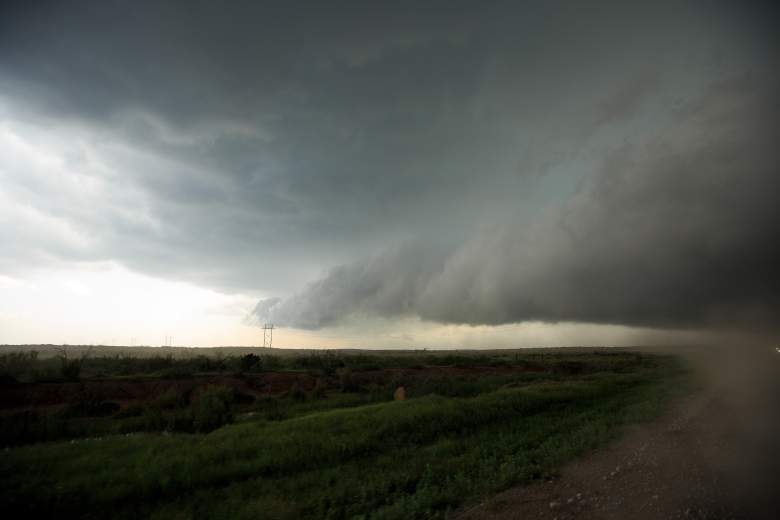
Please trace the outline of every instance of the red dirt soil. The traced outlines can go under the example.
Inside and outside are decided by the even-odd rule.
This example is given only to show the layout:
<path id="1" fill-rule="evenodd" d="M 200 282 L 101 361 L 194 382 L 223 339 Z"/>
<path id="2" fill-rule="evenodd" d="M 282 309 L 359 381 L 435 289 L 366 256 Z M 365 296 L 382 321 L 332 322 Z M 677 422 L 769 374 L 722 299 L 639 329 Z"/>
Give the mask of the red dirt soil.
<path id="1" fill-rule="evenodd" d="M 193 390 L 210 385 L 218 385 L 230 387 L 237 393 L 259 397 L 266 395 L 282 395 L 296 383 L 305 391 L 310 391 L 316 383 L 318 377 L 305 372 L 290 372 L 278 371 L 237 375 L 225 374 L 201 375 L 177 378 L 111 378 L 89 379 L 77 382 L 23 383 L 5 386 L 0 394 L 0 409 L 5 411 L 59 406 L 88 395 L 100 400 L 118 402 L 123 405 L 130 402 L 152 400 L 172 388 L 179 390 Z M 474 378 L 487 375 L 497 375 L 540 370 L 532 366 L 505 366 L 465 367 L 443 366 L 431 367 L 355 371 L 350 374 L 355 383 L 361 385 L 383 385 L 395 380 L 423 380 L 428 378 L 451 377 Z M 338 387 L 338 377 L 323 378 L 328 387 Z"/>

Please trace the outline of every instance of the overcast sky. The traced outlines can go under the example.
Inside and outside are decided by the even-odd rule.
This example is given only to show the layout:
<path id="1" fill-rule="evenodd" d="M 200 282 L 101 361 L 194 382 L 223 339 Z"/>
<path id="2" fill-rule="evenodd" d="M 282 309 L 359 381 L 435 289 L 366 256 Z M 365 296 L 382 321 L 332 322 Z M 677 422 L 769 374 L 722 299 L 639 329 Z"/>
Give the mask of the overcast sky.
<path id="1" fill-rule="evenodd" d="M 168 334 L 180 345 L 258 344 L 258 324 L 269 320 L 282 327 L 275 339 L 279 346 L 512 346 L 657 342 L 694 338 L 702 331 L 776 330 L 780 306 L 780 121 L 777 17 L 769 2 L 322 2 L 23 1 L 4 3 L 0 15 L 0 343 L 161 343 Z"/>

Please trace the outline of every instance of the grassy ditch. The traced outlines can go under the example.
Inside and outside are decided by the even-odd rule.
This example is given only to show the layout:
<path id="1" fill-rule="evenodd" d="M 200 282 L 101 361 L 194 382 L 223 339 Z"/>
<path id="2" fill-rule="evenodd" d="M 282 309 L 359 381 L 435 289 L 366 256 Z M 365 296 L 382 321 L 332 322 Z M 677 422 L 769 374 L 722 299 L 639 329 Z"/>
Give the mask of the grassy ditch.
<path id="1" fill-rule="evenodd" d="M 486 378 L 480 385 L 471 380 L 427 383 L 430 388 L 410 386 L 410 399 L 393 403 L 377 390 L 288 401 L 286 413 L 274 420 L 262 415 L 201 434 L 180 433 L 116 435 L 93 439 L 43 443 L 5 449 L 0 457 L 0 504 L 4 510 L 40 516 L 202 518 L 441 518 L 464 501 L 554 473 L 563 463 L 613 437 L 624 423 L 650 419 L 662 410 L 684 372 L 674 358 L 641 355 L 632 363 L 593 371 L 550 372 L 550 377 Z"/>

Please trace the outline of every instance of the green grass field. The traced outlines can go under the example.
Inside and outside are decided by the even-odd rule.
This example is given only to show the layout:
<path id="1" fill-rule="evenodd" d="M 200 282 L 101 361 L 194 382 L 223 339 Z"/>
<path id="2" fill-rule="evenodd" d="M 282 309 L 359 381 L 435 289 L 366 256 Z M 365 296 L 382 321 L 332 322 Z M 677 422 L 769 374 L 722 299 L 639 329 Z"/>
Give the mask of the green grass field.
<path id="1" fill-rule="evenodd" d="M 138 433 L 6 447 L 0 456 L 0 506 L 4 511 L 41 517 L 273 518 L 443 518 L 459 506 L 519 483 L 553 475 L 563 463 L 615 436 L 623 424 L 650 419 L 661 412 L 686 376 L 679 362 L 672 357 L 617 353 L 608 355 L 594 354 L 528 354 L 526 358 L 508 357 L 508 363 L 534 363 L 535 371 L 479 378 L 430 379 L 408 383 L 408 400 L 391 402 L 389 393 L 376 388 L 347 392 L 330 390 L 320 397 L 278 398 L 286 410 L 277 418 L 261 413 L 266 403 L 251 405 L 257 413 L 237 414 L 238 421 L 204 434 L 174 433 Z"/>

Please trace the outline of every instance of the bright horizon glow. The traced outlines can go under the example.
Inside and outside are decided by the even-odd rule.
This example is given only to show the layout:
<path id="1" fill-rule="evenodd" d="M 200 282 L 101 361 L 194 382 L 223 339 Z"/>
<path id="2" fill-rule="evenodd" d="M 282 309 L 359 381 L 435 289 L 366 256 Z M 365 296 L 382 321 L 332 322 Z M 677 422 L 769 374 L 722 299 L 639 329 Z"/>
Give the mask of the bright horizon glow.
<path id="1" fill-rule="evenodd" d="M 17 343 L 163 345 L 165 336 L 173 336 L 174 345 L 257 344 L 256 328 L 242 324 L 242 319 L 253 305 L 254 297 L 225 294 L 181 282 L 166 281 L 131 272 L 113 263 L 103 263 L 67 269 L 49 270 L 24 279 L 0 277 L 0 343 Z"/>
<path id="2" fill-rule="evenodd" d="M 25 278 L 0 277 L 0 344 L 78 344 L 155 346 L 164 344 L 166 336 L 173 336 L 173 346 L 262 346 L 262 330 L 243 321 L 256 302 L 257 295 L 226 294 L 182 282 L 169 281 L 134 273 L 114 262 L 87 264 L 35 273 Z M 644 342 L 665 343 L 696 339 L 696 333 L 684 334 L 610 325 L 530 322 L 499 326 L 442 325 L 411 318 L 397 320 L 363 319 L 356 322 L 317 331 L 277 328 L 274 332 L 274 346 L 284 348 L 514 348 L 583 345 L 631 345 Z"/>

